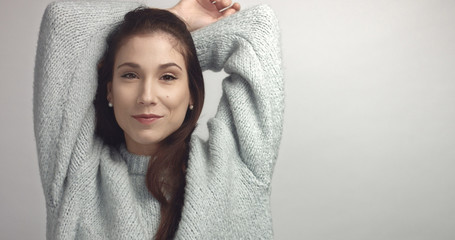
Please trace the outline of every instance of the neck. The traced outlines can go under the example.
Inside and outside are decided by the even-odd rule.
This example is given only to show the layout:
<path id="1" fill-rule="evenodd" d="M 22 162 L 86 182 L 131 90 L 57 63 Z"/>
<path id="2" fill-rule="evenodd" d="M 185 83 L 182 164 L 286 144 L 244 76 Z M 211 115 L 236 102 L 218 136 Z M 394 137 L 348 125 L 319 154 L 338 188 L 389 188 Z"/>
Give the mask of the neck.
<path id="1" fill-rule="evenodd" d="M 147 156 L 153 156 L 155 153 L 157 148 L 157 144 L 141 144 L 136 142 L 127 135 L 125 133 L 125 140 L 127 151 L 133 154 Z"/>

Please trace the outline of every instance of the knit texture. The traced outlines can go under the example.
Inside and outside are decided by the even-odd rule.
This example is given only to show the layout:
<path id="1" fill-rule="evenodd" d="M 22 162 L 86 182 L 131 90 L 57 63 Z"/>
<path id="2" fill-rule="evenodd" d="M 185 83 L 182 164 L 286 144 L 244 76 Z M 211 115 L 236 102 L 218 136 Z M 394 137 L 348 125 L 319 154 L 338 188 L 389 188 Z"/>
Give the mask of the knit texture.
<path id="1" fill-rule="evenodd" d="M 105 38 L 116 22 L 122 19 L 125 13 L 138 7 L 140 3 L 103 1 L 54 2 L 48 6 L 42 19 L 36 57 L 34 88 L 34 125 L 40 172 L 46 202 L 47 216 L 47 239 L 152 239 L 157 229 L 160 218 L 159 202 L 148 192 L 145 183 L 145 174 L 149 157 L 135 155 L 128 152 L 123 144 L 119 149 L 110 148 L 94 135 L 95 117 L 93 102 L 97 85 L 96 65 L 105 48 Z M 209 139 L 205 141 L 194 135 L 191 140 L 184 205 L 176 239 L 273 239 L 272 221 L 270 205 L 271 181 L 282 132 L 284 101 L 278 22 L 273 12 L 268 6 L 258 6 L 238 13 L 192 33 L 203 70 L 224 71 L 229 74 L 222 82 L 223 92 L 216 115 L 208 121 Z"/>

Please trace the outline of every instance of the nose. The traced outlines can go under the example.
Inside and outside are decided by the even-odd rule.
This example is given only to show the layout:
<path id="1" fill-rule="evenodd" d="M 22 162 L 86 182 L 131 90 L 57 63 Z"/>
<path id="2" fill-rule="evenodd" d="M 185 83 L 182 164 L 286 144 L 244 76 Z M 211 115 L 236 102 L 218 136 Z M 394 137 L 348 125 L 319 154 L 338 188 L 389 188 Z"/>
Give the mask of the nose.
<path id="1" fill-rule="evenodd" d="M 146 79 L 148 80 L 143 81 L 143 84 L 140 84 L 139 87 L 140 88 L 138 97 L 137 102 L 138 104 L 145 105 L 156 105 L 157 102 L 157 98 L 156 89 L 153 85 L 154 85 L 152 80 L 150 79 Z"/>

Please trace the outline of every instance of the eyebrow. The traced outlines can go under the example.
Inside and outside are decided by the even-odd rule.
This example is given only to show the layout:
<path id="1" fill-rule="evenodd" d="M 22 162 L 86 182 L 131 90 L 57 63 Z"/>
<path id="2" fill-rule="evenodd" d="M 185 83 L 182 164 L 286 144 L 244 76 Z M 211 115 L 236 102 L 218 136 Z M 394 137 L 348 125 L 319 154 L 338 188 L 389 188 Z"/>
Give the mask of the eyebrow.
<path id="1" fill-rule="evenodd" d="M 116 68 L 119 69 L 121 67 L 125 66 L 129 66 L 133 68 L 140 68 L 140 65 L 135 63 L 130 62 L 126 62 L 126 63 L 121 64 Z"/>
<path id="2" fill-rule="evenodd" d="M 131 62 L 128 62 L 120 64 L 117 68 L 118 70 L 121 67 L 125 66 L 129 66 L 133 68 L 140 68 L 140 65 L 136 63 Z M 158 67 L 161 69 L 163 69 L 174 66 L 182 70 L 182 68 L 177 64 L 173 62 L 169 62 L 169 63 L 162 64 Z"/>
<path id="3" fill-rule="evenodd" d="M 170 63 L 163 64 L 158 67 L 161 69 L 163 69 L 174 66 L 180 69 L 181 70 L 183 69 L 177 64 L 173 62 L 168 62 Z"/>

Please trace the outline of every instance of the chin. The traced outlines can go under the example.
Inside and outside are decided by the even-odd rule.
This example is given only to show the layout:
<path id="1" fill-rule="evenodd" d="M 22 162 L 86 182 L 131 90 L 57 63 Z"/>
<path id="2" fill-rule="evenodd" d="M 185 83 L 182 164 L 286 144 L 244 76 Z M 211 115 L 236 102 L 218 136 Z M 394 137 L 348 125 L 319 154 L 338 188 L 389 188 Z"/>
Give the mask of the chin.
<path id="1" fill-rule="evenodd" d="M 135 143 L 143 145 L 152 145 L 156 144 L 160 142 L 165 138 L 155 132 L 141 131 L 138 132 L 134 133 L 136 134 L 129 135 L 130 137 Z"/>
<path id="2" fill-rule="evenodd" d="M 141 136 L 143 137 L 139 137 L 133 138 L 133 141 L 139 144 L 144 145 L 152 145 L 157 144 L 163 140 L 164 139 L 154 137 L 146 136 Z"/>

